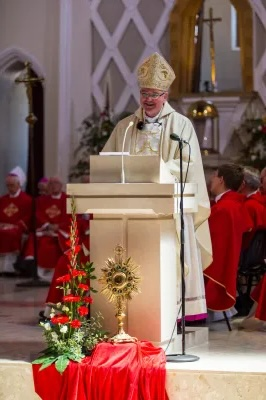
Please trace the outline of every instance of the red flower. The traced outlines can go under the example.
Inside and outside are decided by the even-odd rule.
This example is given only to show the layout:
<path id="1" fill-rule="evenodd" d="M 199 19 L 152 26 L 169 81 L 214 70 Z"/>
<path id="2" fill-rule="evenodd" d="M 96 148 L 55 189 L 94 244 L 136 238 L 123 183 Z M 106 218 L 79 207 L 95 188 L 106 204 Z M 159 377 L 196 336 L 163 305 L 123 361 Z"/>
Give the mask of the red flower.
<path id="1" fill-rule="evenodd" d="M 266 126 L 265 124 L 262 128 L 262 132 L 265 133 L 266 133 Z"/>
<path id="2" fill-rule="evenodd" d="M 89 290 L 89 286 L 85 284 L 80 283 L 78 286 L 78 288 L 84 290 L 85 291 Z"/>
<path id="3" fill-rule="evenodd" d="M 70 262 L 72 259 L 72 253 L 71 249 L 70 249 L 66 251 L 65 254 L 68 258 Z"/>
<path id="4" fill-rule="evenodd" d="M 71 240 L 67 240 L 66 243 L 67 246 L 70 247 L 72 246 Z"/>
<path id="5" fill-rule="evenodd" d="M 69 274 L 62 276 L 57 278 L 56 281 L 57 282 L 64 282 L 62 283 L 66 282 L 69 282 L 71 278 Z"/>
<path id="6" fill-rule="evenodd" d="M 88 296 L 87 297 L 83 297 L 82 301 L 86 303 L 92 304 L 93 302 L 93 301 L 92 297 Z"/>
<path id="7" fill-rule="evenodd" d="M 79 315 L 84 316 L 88 315 L 89 311 L 89 310 L 88 308 L 84 306 L 80 306 L 80 308 L 79 306 L 77 310 L 79 314 Z"/>
<path id="8" fill-rule="evenodd" d="M 71 327 L 74 328 L 80 328 L 81 326 L 81 321 L 80 321 L 76 319 L 77 320 L 73 320 L 70 324 Z"/>
<path id="9" fill-rule="evenodd" d="M 80 296 L 66 295 L 67 296 L 63 296 L 63 302 L 79 302 L 81 298 Z"/>
<path id="10" fill-rule="evenodd" d="M 69 322 L 69 317 L 59 314 L 61 315 L 57 315 L 52 318 L 51 317 L 51 322 L 54 324 L 64 324 L 68 322 Z"/>
<path id="11" fill-rule="evenodd" d="M 73 277 L 81 276 L 85 276 L 87 275 L 85 271 L 77 270 L 72 270 L 71 274 L 72 274 Z"/>
<path id="12" fill-rule="evenodd" d="M 80 245 L 76 245 L 74 248 L 74 253 L 77 254 L 80 252 L 81 248 L 81 246 Z"/>

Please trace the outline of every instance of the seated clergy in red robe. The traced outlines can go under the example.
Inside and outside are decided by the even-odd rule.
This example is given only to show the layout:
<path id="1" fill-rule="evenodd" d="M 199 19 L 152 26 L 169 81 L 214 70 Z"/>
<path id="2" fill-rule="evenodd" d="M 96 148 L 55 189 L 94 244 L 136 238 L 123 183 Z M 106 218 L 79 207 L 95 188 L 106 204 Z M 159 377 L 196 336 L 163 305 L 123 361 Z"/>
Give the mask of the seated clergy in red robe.
<path id="1" fill-rule="evenodd" d="M 63 252 L 62 245 L 62 241 L 68 238 L 69 234 L 70 217 L 66 214 L 66 194 L 62 190 L 62 183 L 58 177 L 51 177 L 48 184 L 48 188 L 50 195 L 40 196 L 37 198 L 36 205 L 36 225 L 37 247 L 37 253 L 38 275 L 40 278 L 51 281 L 55 266 Z M 31 236 L 26 247 L 25 254 L 26 259 L 33 257 L 33 236 Z"/>
<path id="2" fill-rule="evenodd" d="M 241 186 L 239 191 L 245 196 L 245 206 L 248 212 L 253 223 L 253 228 L 251 231 L 244 234 L 242 248 L 247 249 L 254 235 L 257 230 L 266 229 L 266 200 L 259 190 L 260 186 L 260 176 L 259 171 L 250 167 L 244 167 L 244 180 Z"/>
<path id="3" fill-rule="evenodd" d="M 213 261 L 211 265 L 204 270 L 207 308 L 214 311 L 224 311 L 229 309 L 235 304 L 236 298 L 236 289 L 237 273 L 243 233 L 252 229 L 252 223 L 245 207 L 243 195 L 237 192 L 244 179 L 243 168 L 234 164 L 224 164 L 217 169 L 211 179 L 210 189 L 215 198 L 215 203 L 211 209 L 211 214 L 209 218 L 209 223 L 213 249 Z"/>
<path id="4" fill-rule="evenodd" d="M 6 184 L 8 193 L 0 198 L 0 272 L 9 273 L 14 273 L 15 271 L 13 265 L 20 251 L 21 251 L 23 234 L 28 232 L 31 219 L 32 205 L 31 197 L 22 191 L 21 187 L 25 182 L 26 178 L 24 173 L 20 167 L 16 167 L 6 178 Z"/>

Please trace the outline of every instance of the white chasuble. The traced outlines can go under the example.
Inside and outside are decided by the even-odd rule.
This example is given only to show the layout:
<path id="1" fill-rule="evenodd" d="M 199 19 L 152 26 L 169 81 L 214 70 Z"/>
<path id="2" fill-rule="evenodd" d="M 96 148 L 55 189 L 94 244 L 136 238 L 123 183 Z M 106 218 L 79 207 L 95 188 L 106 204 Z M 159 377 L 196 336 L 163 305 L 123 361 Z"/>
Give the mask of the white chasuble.
<path id="1" fill-rule="evenodd" d="M 183 148 L 183 172 L 185 177 L 188 168 L 187 183 L 198 183 L 198 189 L 197 197 L 198 205 L 198 212 L 191 214 L 184 214 L 185 230 L 185 272 L 186 276 L 185 280 L 186 288 L 185 296 L 186 300 L 186 316 L 193 316 L 206 313 L 206 307 L 205 292 L 203 278 L 203 270 L 209 266 L 212 261 L 212 249 L 208 223 L 208 219 L 210 212 L 210 205 L 207 191 L 200 150 L 196 134 L 190 121 L 186 117 L 176 112 L 166 101 L 160 113 L 159 123 L 149 122 L 144 124 L 144 128 L 140 131 L 137 127 L 139 122 L 143 120 L 143 110 L 140 108 L 133 114 L 118 123 L 102 151 L 121 152 L 125 131 L 129 123 L 133 121 L 133 125 L 128 134 L 125 143 L 124 151 L 128 151 L 130 154 L 149 155 L 159 155 L 166 164 L 172 174 L 176 177 L 177 181 L 180 180 L 179 157 L 179 147 L 178 142 L 170 140 L 170 133 L 176 133 L 190 144 L 190 148 L 185 144 Z M 180 218 L 177 214 L 176 221 L 177 247 L 176 247 L 178 267 L 180 271 Z"/>

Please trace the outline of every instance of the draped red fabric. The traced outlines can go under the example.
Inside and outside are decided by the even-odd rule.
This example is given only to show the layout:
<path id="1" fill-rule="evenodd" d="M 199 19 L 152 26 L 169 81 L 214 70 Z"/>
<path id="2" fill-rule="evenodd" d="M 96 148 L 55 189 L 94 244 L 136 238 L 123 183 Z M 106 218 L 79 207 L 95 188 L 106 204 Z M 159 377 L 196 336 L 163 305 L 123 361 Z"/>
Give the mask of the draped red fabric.
<path id="1" fill-rule="evenodd" d="M 256 318 L 262 321 L 266 321 L 266 274 L 264 274 L 259 283 L 253 291 L 251 295 L 251 297 L 256 303 L 257 301 L 257 306 L 256 310 L 255 315 Z"/>
<path id="2" fill-rule="evenodd" d="M 40 365 L 33 364 L 33 374 L 36 393 L 40 396 L 42 400 L 167 400 L 165 389 L 166 372 L 165 367 L 166 359 L 163 349 L 155 347 L 150 342 L 138 342 L 121 344 L 101 343 L 97 345 L 91 357 L 87 357 L 80 363 L 71 362 L 63 374 L 61 375 L 57 372 L 54 365 L 53 365 L 39 372 Z"/>

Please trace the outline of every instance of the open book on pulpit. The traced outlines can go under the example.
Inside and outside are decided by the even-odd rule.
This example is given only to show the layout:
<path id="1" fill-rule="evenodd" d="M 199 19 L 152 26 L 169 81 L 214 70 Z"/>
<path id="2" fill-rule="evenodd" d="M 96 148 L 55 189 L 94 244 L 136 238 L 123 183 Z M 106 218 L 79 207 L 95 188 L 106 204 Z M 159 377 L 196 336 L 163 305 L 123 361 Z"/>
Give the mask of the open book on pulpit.
<path id="1" fill-rule="evenodd" d="M 101 153 L 101 155 L 90 156 L 90 183 L 117 183 L 122 182 L 121 179 L 122 174 L 124 175 L 125 183 L 175 183 L 175 177 L 171 174 L 164 161 L 158 156 L 146 156 L 130 155 L 127 153 L 105 153 Z"/>

